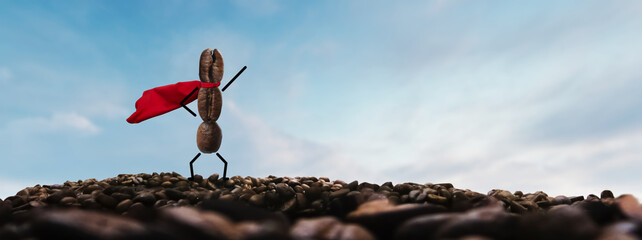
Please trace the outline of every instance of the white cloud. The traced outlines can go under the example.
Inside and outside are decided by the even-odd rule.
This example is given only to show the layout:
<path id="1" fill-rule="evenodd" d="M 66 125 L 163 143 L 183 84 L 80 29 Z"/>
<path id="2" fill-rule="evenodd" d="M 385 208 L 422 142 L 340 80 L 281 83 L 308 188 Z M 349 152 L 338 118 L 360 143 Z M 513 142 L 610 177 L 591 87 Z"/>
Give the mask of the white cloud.
<path id="1" fill-rule="evenodd" d="M 542 190 L 552 195 L 564 195 L 568 196 L 598 194 L 606 188 L 617 194 L 631 193 L 637 196 L 642 196 L 636 185 L 639 180 L 631 171 L 641 165 L 642 153 L 637 150 L 642 143 L 642 130 L 627 132 L 601 139 L 587 139 L 559 144 L 522 142 L 516 140 L 509 130 L 499 126 L 511 123 L 511 119 L 494 118 L 488 117 L 502 112 L 491 112 L 486 116 L 479 115 L 484 109 L 477 109 L 477 116 L 482 118 L 478 124 L 468 124 L 468 129 L 453 129 L 459 124 L 466 125 L 462 116 L 469 115 L 475 108 L 465 109 L 459 114 L 437 120 L 440 130 L 427 138 L 421 136 L 430 135 L 425 129 L 410 135 L 403 134 L 411 139 L 372 137 L 369 141 L 352 144 L 348 141 L 330 145 L 288 136 L 267 124 L 266 120 L 243 111 L 232 101 L 227 101 L 225 106 L 227 117 L 239 123 L 241 129 L 227 129 L 233 131 L 242 131 L 250 144 L 242 149 L 254 152 L 252 165 L 268 174 L 295 176 L 307 175 L 328 176 L 334 179 L 367 181 L 381 183 L 385 181 L 402 182 L 452 182 L 459 188 L 466 188 L 484 193 L 491 189 L 497 188 L 515 191 L 533 192 Z M 497 126 L 483 126 L 491 121 L 497 121 Z M 417 141 L 406 146 L 406 142 Z M 412 120 L 403 124 L 413 124 Z"/>
<path id="2" fill-rule="evenodd" d="M 112 82 L 97 80 L 82 86 L 76 91 L 70 94 L 65 103 L 61 104 L 68 112 L 72 109 L 76 111 L 80 114 L 89 118 L 98 119 L 111 119 L 125 118 L 135 110 L 134 104 L 137 99 L 142 93 L 142 91 L 135 96 L 130 97 L 126 95 L 128 91 L 125 85 L 117 81 Z M 120 79 L 121 77 L 112 76 L 112 78 Z"/>
<path id="3" fill-rule="evenodd" d="M 601 138 L 585 138 L 580 140 L 556 143 L 550 142 L 539 143 L 518 141 L 509 136 L 491 137 L 485 139 L 471 135 L 469 140 L 448 141 L 444 144 L 428 143 L 424 146 L 425 152 L 387 170 L 380 171 L 379 175 L 393 176 L 392 181 L 416 181 L 449 182 L 460 188 L 468 188 L 483 193 L 495 188 L 514 191 L 519 190 L 526 192 L 544 191 L 552 195 L 579 195 L 598 194 L 605 189 L 610 189 L 616 194 L 631 193 L 639 197 L 642 193 L 639 189 L 639 183 L 642 179 L 639 173 L 642 169 L 642 153 L 638 150 L 642 142 L 642 127 Z M 403 173 L 394 176 L 390 173 Z M 478 133 L 487 133 L 481 129 Z"/>
<path id="4" fill-rule="evenodd" d="M 450 31 L 443 35 L 436 35 L 430 29 L 420 33 L 408 29 L 418 40 L 409 46 L 403 45 L 401 53 L 385 59 L 410 59 L 414 69 L 409 78 L 398 77 L 411 85 L 406 89 L 395 86 L 387 87 L 392 105 L 380 105 L 367 114 L 339 116 L 337 125 L 342 125 L 351 118 L 359 118 L 355 125 L 333 138 L 343 146 L 341 153 L 363 162 L 374 162 L 366 167 L 377 173 L 376 178 L 397 181 L 450 181 L 460 187 L 483 191 L 498 188 L 532 191 L 545 190 L 555 194 L 569 194 L 584 195 L 610 189 L 617 193 L 633 192 L 637 195 L 641 178 L 629 172 L 642 170 L 640 147 L 642 132 L 635 130 L 639 125 L 639 94 L 635 94 L 640 85 L 639 55 L 642 50 L 636 43 L 641 39 L 639 34 L 621 37 L 620 33 L 628 30 L 611 20 L 597 24 L 589 24 L 560 15 L 561 27 L 527 21 L 515 21 L 520 28 L 508 29 L 493 26 L 487 33 L 481 20 L 479 28 L 471 29 L 468 20 L 462 31 Z M 567 139 L 561 131 L 566 127 L 578 129 Z M 403 66 L 393 64 L 373 69 L 403 69 Z M 539 132 L 544 136 L 536 140 Z"/>
<path id="5" fill-rule="evenodd" d="M 53 128 L 68 129 L 72 129 L 92 134 L 97 133 L 101 130 L 87 118 L 76 113 L 57 113 L 52 116 L 51 120 L 51 125 Z"/>
<path id="6" fill-rule="evenodd" d="M 586 195 L 590 193 L 596 194 L 605 189 L 613 190 L 617 194 L 632 193 L 639 197 L 642 193 L 639 189 L 640 176 L 638 171 L 642 171 L 642 153 L 638 150 L 642 142 L 642 128 L 612 136 L 599 139 L 585 139 L 569 143 L 510 146 L 515 148 L 508 151 L 499 147 L 492 150 L 493 154 L 484 161 L 484 165 L 468 168 L 463 164 L 461 173 L 452 173 L 451 177 L 463 183 L 468 187 L 488 190 L 492 187 L 502 187 L 513 190 L 523 190 L 532 191 L 543 190 L 555 195 Z"/>
<path id="7" fill-rule="evenodd" d="M 251 152 L 257 169 L 268 174 L 287 176 L 326 176 L 335 179 L 372 179 L 372 174 L 369 169 L 351 160 L 335 147 L 289 136 L 266 124 L 265 119 L 245 112 L 232 101 L 226 101 L 224 107 L 229 114 L 227 118 L 234 119 L 234 122 L 238 123 L 240 128 L 236 129 L 237 134 L 247 139 L 250 145 L 239 149 Z"/>
<path id="8" fill-rule="evenodd" d="M 85 134 L 96 134 L 100 132 L 100 128 L 94 124 L 91 120 L 84 116 L 74 112 L 65 113 L 55 113 L 48 117 L 39 117 L 25 118 L 13 120 L 7 124 L 6 129 L 10 131 L 14 131 L 22 134 L 33 133 L 69 132 Z"/>

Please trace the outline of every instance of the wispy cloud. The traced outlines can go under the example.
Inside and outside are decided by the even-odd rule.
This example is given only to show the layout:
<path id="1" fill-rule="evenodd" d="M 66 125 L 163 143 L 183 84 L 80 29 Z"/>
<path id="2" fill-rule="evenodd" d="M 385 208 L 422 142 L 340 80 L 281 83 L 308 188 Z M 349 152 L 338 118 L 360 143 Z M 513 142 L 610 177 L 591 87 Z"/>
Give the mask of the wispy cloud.
<path id="1" fill-rule="evenodd" d="M 74 112 L 64 112 L 59 113 L 54 113 L 48 117 L 33 117 L 13 120 L 5 126 L 6 131 L 11 131 L 23 135 L 45 133 L 63 133 L 70 132 L 91 135 L 99 133 L 101 131 L 99 127 L 94 124 L 89 118 Z"/>
<path id="2" fill-rule="evenodd" d="M 541 144 L 526 146 L 509 146 L 514 148 L 510 150 L 502 147 L 491 148 L 491 154 L 483 157 L 491 160 L 483 160 L 478 164 L 464 165 L 459 168 L 459 172 L 451 171 L 444 173 L 446 178 L 451 179 L 455 182 L 465 182 L 467 187 L 487 192 L 491 188 L 503 188 L 513 190 L 533 191 L 543 190 L 555 195 L 584 195 L 590 193 L 596 194 L 605 189 L 613 190 L 617 194 L 631 193 L 642 197 L 642 193 L 637 186 L 639 179 L 637 172 L 642 166 L 642 153 L 638 150 L 642 140 L 642 128 L 637 130 L 599 139 L 586 139 L 571 143 Z M 431 168 L 428 164 L 423 168 Z"/>
<path id="3" fill-rule="evenodd" d="M 243 147 L 236 146 L 248 153 L 247 157 L 251 159 L 252 171 L 258 173 L 295 176 L 326 176 L 338 179 L 350 178 L 359 179 L 370 178 L 371 174 L 367 168 L 350 159 L 335 147 L 300 138 L 289 136 L 270 126 L 263 119 L 244 111 L 233 101 L 227 101 L 224 106 L 227 111 L 230 121 L 238 123 L 238 127 L 229 130 L 236 132 L 228 133 L 234 138 L 239 138 L 246 141 Z"/>

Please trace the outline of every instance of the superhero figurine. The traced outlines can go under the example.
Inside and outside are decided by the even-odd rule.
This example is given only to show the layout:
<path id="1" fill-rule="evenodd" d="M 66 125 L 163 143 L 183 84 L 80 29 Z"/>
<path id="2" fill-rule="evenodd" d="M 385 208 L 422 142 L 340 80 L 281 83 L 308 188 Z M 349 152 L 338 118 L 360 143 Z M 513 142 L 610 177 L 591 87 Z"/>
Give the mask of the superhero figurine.
<path id="1" fill-rule="evenodd" d="M 130 123 L 139 123 L 150 118 L 161 115 L 182 107 L 195 117 L 197 115 L 189 109 L 186 105 L 198 98 L 198 112 L 203 121 L 198 128 L 196 137 L 199 150 L 203 153 L 215 153 L 224 164 L 224 168 L 223 179 L 226 179 L 227 166 L 227 162 L 218 152 L 222 139 L 222 133 L 220 128 L 216 122 L 220 115 L 222 106 L 222 93 L 247 67 L 243 67 L 227 85 L 221 91 L 219 88 L 224 71 L 224 66 L 223 59 L 220 53 L 217 49 L 212 50 L 208 48 L 203 51 L 200 58 L 199 71 L 199 75 L 200 81 L 181 82 L 151 89 L 144 92 L 142 97 L 135 103 L 136 111 L 126 120 Z M 194 177 L 193 164 L 201 154 L 200 152 L 190 161 L 190 166 L 191 180 Z"/>

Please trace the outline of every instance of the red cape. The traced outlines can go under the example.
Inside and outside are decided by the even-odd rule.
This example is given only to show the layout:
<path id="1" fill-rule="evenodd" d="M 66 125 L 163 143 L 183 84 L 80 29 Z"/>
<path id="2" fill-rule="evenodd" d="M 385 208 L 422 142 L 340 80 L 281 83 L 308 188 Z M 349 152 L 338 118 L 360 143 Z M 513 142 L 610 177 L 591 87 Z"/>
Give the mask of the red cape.
<path id="1" fill-rule="evenodd" d="M 218 87 L 221 83 L 203 83 L 200 81 L 188 81 L 154 88 L 145 91 L 140 99 L 137 100 L 135 104 L 136 111 L 127 119 L 127 122 L 132 123 L 139 123 L 150 118 L 161 115 L 181 107 L 181 102 L 191 92 L 196 88 L 207 87 Z M 198 95 L 198 92 L 194 92 L 189 98 L 184 101 L 185 105 L 197 99 Z"/>

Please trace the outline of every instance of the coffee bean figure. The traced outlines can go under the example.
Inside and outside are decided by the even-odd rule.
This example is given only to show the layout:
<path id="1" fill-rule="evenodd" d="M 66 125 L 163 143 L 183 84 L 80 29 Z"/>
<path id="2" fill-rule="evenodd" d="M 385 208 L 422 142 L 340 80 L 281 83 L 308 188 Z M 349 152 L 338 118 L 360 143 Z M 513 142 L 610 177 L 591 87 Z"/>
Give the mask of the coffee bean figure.
<path id="1" fill-rule="evenodd" d="M 199 127 L 197 133 L 197 145 L 200 151 L 204 153 L 213 153 L 219 150 L 222 138 L 221 130 L 216 122 L 220 115 L 222 106 L 222 94 L 218 87 L 201 87 L 198 93 L 198 112 L 203 121 Z M 206 83 L 215 83 L 212 85 L 219 85 L 224 71 L 224 63 L 220 52 L 216 49 L 212 51 L 209 47 L 203 51 L 201 55 L 199 69 L 199 77 L 201 82 Z"/>
<path id="2" fill-rule="evenodd" d="M 202 52 L 199 63 L 199 75 L 200 81 L 181 82 L 174 84 L 158 87 L 145 91 L 142 96 L 136 103 L 136 111 L 126 121 L 130 123 L 135 124 L 166 113 L 182 107 L 195 117 L 197 115 L 185 105 L 197 99 L 198 113 L 203 121 L 197 129 L 197 146 L 202 153 L 215 153 L 220 160 L 224 163 L 224 168 L 223 179 L 226 180 L 227 162 L 218 152 L 222 139 L 222 133 L 220 128 L 216 122 L 221 114 L 222 102 L 222 93 L 247 67 L 243 67 L 221 91 L 219 88 L 224 72 L 224 63 L 220 52 L 216 49 L 212 50 L 208 48 Z M 199 152 L 190 162 L 190 166 L 191 180 L 194 177 L 193 164 L 201 154 Z"/>
<path id="3" fill-rule="evenodd" d="M 220 53 L 217 49 L 212 50 L 208 48 L 201 53 L 199 65 L 199 78 L 202 83 L 200 89 L 196 89 L 189 94 L 185 99 L 189 98 L 194 92 L 198 90 L 198 111 L 200 116 L 203 121 L 198 128 L 196 137 L 199 150 L 203 153 L 215 153 L 224 164 L 224 168 L 223 179 L 226 179 L 227 161 L 217 152 L 220 147 L 222 139 L 222 131 L 216 122 L 220 116 L 222 105 L 222 91 L 218 88 L 222 79 L 224 71 L 224 64 L 223 59 Z M 202 154 L 198 153 L 190 162 L 191 180 L 194 176 L 193 169 L 193 163 Z M 229 82 L 231 83 L 245 69 L 245 67 Z"/>

